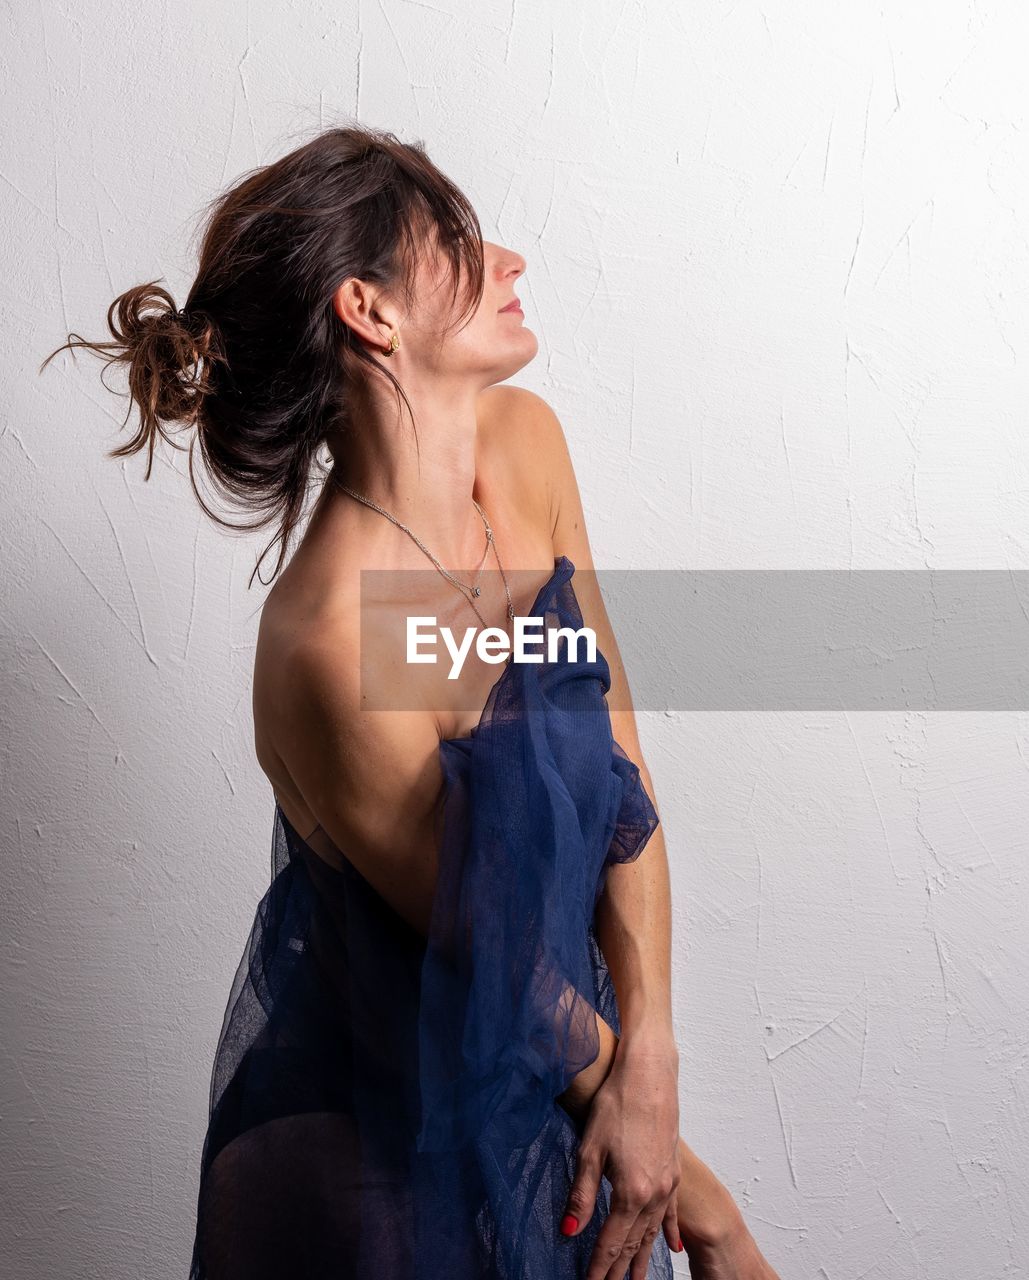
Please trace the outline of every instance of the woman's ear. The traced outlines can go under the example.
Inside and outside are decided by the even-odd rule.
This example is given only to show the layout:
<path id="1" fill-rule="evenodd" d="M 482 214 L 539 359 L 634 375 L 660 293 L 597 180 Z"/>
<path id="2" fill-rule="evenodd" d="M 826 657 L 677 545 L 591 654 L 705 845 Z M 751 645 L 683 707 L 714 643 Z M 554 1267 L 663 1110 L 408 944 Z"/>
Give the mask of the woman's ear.
<path id="1" fill-rule="evenodd" d="M 371 346 L 381 350 L 388 346 L 391 335 L 396 332 L 397 324 L 379 310 L 383 302 L 381 291 L 355 277 L 349 277 L 338 286 L 333 296 L 332 302 L 335 313 L 344 324 Z"/>

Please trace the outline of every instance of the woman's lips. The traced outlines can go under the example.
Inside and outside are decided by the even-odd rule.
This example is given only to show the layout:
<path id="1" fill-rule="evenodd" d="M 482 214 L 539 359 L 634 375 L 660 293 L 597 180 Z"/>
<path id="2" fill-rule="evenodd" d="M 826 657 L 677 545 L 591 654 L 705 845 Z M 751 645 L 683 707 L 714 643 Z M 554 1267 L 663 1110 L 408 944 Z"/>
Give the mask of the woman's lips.
<path id="1" fill-rule="evenodd" d="M 504 307 L 500 309 L 500 313 L 511 311 L 521 311 L 520 303 L 518 299 L 515 299 Z"/>

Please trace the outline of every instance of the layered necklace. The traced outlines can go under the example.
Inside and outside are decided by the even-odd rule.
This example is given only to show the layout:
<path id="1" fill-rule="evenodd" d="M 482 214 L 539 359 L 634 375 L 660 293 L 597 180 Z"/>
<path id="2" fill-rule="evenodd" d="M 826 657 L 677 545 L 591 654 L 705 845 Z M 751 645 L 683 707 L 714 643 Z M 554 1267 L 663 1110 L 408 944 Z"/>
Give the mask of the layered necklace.
<path id="1" fill-rule="evenodd" d="M 446 569 L 437 558 L 409 527 L 384 508 L 357 492 L 334 477 L 334 483 L 358 501 L 380 513 L 401 530 L 408 534 L 444 577 L 461 591 L 485 629 L 487 624 L 473 600 L 481 596 L 481 589 L 478 584 L 491 546 L 503 581 L 507 601 L 507 617 L 513 621 L 515 613 L 507 578 L 499 558 L 494 533 L 484 510 L 473 496 L 472 501 L 484 524 L 486 541 L 483 557 L 472 584 L 464 583 Z"/>

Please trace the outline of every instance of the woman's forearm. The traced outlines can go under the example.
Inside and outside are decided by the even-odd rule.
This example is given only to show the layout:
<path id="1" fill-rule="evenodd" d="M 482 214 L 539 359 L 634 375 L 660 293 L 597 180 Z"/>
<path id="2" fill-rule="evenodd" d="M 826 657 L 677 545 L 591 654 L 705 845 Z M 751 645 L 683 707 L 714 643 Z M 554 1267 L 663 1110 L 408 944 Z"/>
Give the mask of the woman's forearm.
<path id="1" fill-rule="evenodd" d="M 659 824 L 638 860 L 609 867 L 606 884 L 595 914 L 594 930 L 614 983 L 622 1034 L 640 1042 L 650 1039 L 663 1046 L 667 1044 L 677 1058 L 671 1015 L 671 931 L 670 880 L 663 831 Z M 595 1095 L 609 1074 L 622 1039 L 598 1012 L 596 1021 L 600 1047 L 596 1059 L 576 1076 L 558 1100 L 575 1120 L 584 1120 Z M 653 783 L 645 764 L 639 769 L 649 795 L 654 795 Z"/>
<path id="2" fill-rule="evenodd" d="M 563 1093 L 556 1100 L 579 1126 L 584 1122 L 594 1098 L 610 1071 L 618 1044 L 619 1038 L 610 1025 L 600 1014 L 595 1013 L 600 1048 L 597 1056 L 593 1062 L 577 1074 Z"/>
<path id="3" fill-rule="evenodd" d="M 622 1038 L 653 1040 L 661 1044 L 674 1043 L 671 998 L 671 924 L 670 879 L 663 827 L 658 824 L 638 859 L 609 866 L 605 888 L 595 912 L 595 933 L 612 977 L 618 1004 Z M 655 793 L 647 765 L 639 764 L 640 774 L 650 796 Z"/>

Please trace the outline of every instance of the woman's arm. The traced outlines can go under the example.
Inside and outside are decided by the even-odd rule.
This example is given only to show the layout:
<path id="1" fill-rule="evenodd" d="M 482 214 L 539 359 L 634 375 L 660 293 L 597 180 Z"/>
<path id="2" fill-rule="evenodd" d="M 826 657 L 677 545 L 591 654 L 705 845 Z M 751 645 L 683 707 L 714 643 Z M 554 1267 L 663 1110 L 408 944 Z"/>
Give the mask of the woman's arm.
<path id="1" fill-rule="evenodd" d="M 671 1010 L 671 917 L 669 872 L 663 829 L 659 824 L 650 837 L 643 855 L 634 860 L 610 866 L 605 889 L 595 914 L 595 931 L 614 983 L 618 1003 L 622 1045 L 646 1043 L 647 1052 L 666 1057 L 676 1055 Z M 607 696 L 614 739 L 639 770 L 641 778 L 660 815 L 651 775 L 643 758 L 628 681 L 598 582 L 574 469 L 560 422 L 543 399 L 521 388 L 508 388 L 519 411 L 538 486 L 546 491 L 554 556 L 567 555 L 575 567 L 574 586 L 584 623 L 596 632 L 598 647 L 608 661 L 611 681 Z"/>
<path id="2" fill-rule="evenodd" d="M 613 1064 L 619 1038 L 604 1018 L 597 1012 L 596 1020 L 599 1043 L 599 1051 L 595 1061 L 578 1073 L 563 1093 L 557 1096 L 557 1100 L 573 1121 L 578 1132 L 583 1133 L 595 1096 L 608 1075 Z"/>
<path id="3" fill-rule="evenodd" d="M 639 859 L 609 866 L 606 887 L 596 914 L 595 930 L 614 983 L 621 1025 L 609 1068 L 594 1097 L 579 1146 L 578 1167 L 568 1200 L 568 1213 L 576 1222 L 569 1235 L 583 1230 L 592 1215 L 602 1175 L 606 1173 L 613 1186 L 612 1208 L 595 1245 L 594 1258 L 615 1259 L 621 1250 L 633 1280 L 644 1277 L 654 1239 L 662 1224 L 670 1243 L 678 1239 L 675 1192 L 679 1181 L 678 1055 L 671 1020 L 669 875 L 662 833 L 656 829 Z M 554 556 L 566 555 L 575 566 L 574 588 L 585 625 L 595 630 L 598 648 L 608 661 L 612 681 L 608 695 L 614 739 L 633 763 L 641 764 L 641 752 L 624 670 L 596 577 L 576 477 L 561 424 L 545 400 L 518 388 L 519 427 L 540 488 L 547 493 Z M 649 774 L 641 766 L 641 776 L 651 789 Z"/>
<path id="4" fill-rule="evenodd" d="M 671 1052 L 677 1057 L 671 1011 L 671 916 L 669 868 L 663 828 L 659 825 L 650 836 L 645 851 L 633 861 L 612 864 L 608 871 L 605 889 L 596 908 L 594 929 L 615 985 L 623 1040 L 645 1045 L 659 1056 Z M 611 720 L 616 741 L 639 768 L 641 779 L 661 818 L 652 780 L 642 754 L 631 709 L 612 709 Z M 612 669 L 612 691 L 617 683 L 626 688 L 624 670 L 616 677 L 613 670 L 622 664 L 615 645 L 615 656 L 607 655 Z"/>
<path id="5" fill-rule="evenodd" d="M 659 825 L 653 832 L 641 857 L 609 866 L 605 890 L 595 912 L 594 928 L 615 986 L 621 1026 L 618 1053 L 623 1054 L 631 1044 L 647 1054 L 677 1065 L 671 1006 L 671 927 L 670 880 L 663 828 Z M 595 629 L 599 649 L 607 660 L 610 672 L 609 705 L 613 736 L 626 755 L 635 765 L 660 817 L 652 779 L 643 758 L 626 673 L 598 583 L 574 470 L 560 423 L 545 401 L 531 393 L 523 392 L 532 426 L 534 451 L 549 494 L 554 555 L 567 555 L 575 566 L 574 585 L 584 624 Z"/>

